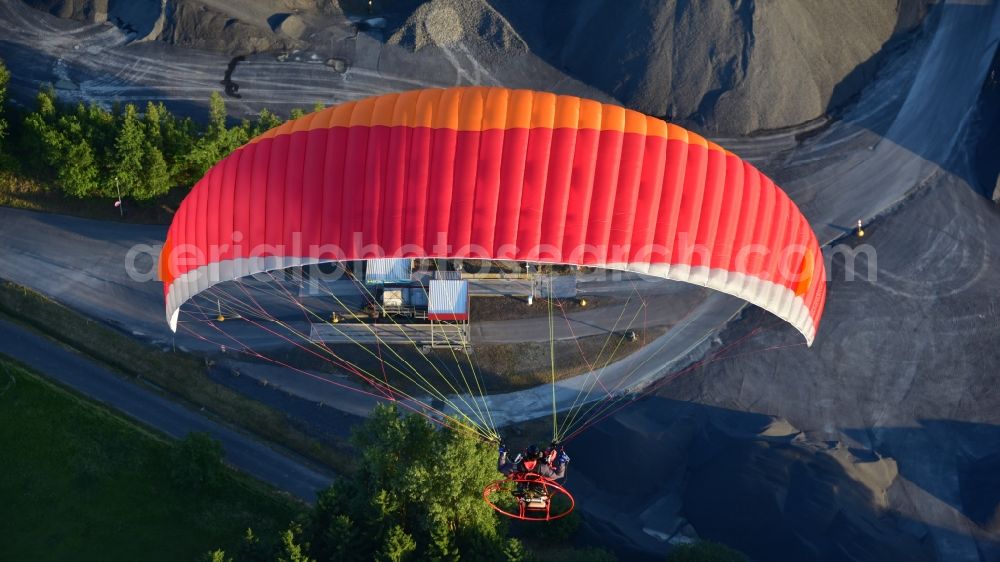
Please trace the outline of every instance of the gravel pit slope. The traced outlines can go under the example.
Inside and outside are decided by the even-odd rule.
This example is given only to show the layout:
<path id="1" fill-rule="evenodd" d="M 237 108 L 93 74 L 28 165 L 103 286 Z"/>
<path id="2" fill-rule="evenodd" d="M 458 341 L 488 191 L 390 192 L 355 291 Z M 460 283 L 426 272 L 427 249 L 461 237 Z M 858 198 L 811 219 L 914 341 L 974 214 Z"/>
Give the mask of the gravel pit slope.
<path id="1" fill-rule="evenodd" d="M 921 0 L 861 0 L 788 2 L 645 0 L 623 4 L 616 0 L 433 0 L 419 6 L 391 33 L 389 42 L 418 50 L 432 43 L 460 43 L 488 62 L 529 51 L 568 75 L 609 94 L 627 106 L 649 114 L 674 118 L 711 133 L 733 134 L 784 127 L 815 119 L 851 98 L 870 80 L 882 59 L 885 43 L 916 28 L 927 10 Z"/>
<path id="2" fill-rule="evenodd" d="M 375 40 L 368 50 L 439 51 L 442 60 L 471 58 L 479 70 L 470 80 L 492 84 L 491 77 L 516 82 L 519 74 L 510 67 L 549 67 L 553 75 L 549 82 L 556 91 L 566 78 L 576 80 L 638 111 L 667 118 L 709 134 L 741 134 L 796 125 L 829 113 L 846 103 L 872 79 L 894 42 L 918 26 L 928 8 L 926 0 L 804 0 L 800 2 L 759 2 L 752 0 L 638 0 L 624 4 L 616 0 L 446 0 L 375 2 L 371 8 L 354 0 L 247 0 L 237 4 L 218 0 L 183 0 L 119 2 L 103 0 L 25 0 L 29 5 L 60 16 L 91 21 L 111 21 L 145 39 L 235 54 L 296 49 L 330 50 L 331 34 L 341 39 L 350 27 L 347 16 L 385 18 L 386 28 L 369 31 Z M 287 29 L 277 24 L 290 21 Z"/>

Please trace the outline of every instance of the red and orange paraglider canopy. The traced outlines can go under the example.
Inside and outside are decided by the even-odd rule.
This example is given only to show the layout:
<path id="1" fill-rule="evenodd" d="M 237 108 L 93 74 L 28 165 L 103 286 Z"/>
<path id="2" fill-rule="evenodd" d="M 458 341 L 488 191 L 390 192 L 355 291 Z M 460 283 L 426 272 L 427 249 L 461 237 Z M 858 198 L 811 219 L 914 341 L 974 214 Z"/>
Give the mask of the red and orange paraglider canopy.
<path id="1" fill-rule="evenodd" d="M 273 269 L 331 261 L 392 257 L 470 258 L 575 264 L 625 270 L 701 285 L 736 296 L 764 308 L 793 325 L 811 345 L 817 330 L 825 301 L 825 271 L 813 230 L 794 203 L 766 176 L 730 152 L 680 127 L 616 106 L 570 96 L 504 88 L 462 87 L 389 94 L 337 105 L 288 122 L 257 137 L 218 163 L 198 182 L 175 215 L 160 262 L 168 320 L 175 329 L 178 310 L 186 300 L 217 283 Z"/>

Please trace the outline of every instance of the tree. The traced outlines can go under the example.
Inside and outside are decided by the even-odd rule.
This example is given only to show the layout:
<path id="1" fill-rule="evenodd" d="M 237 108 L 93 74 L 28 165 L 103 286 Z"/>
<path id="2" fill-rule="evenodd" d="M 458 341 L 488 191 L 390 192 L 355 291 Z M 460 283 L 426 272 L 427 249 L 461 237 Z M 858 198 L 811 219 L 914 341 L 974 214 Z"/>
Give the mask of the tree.
<path id="1" fill-rule="evenodd" d="M 44 88 L 39 92 L 37 109 L 24 118 L 20 142 L 21 148 L 24 152 L 22 165 L 27 164 L 26 171 L 46 180 L 55 179 L 63 191 L 70 195 L 81 197 L 93 195 L 100 190 L 100 162 L 90 138 L 88 123 L 80 117 L 86 117 L 81 105 L 75 112 L 66 112 L 57 102 L 52 88 Z"/>
<path id="2" fill-rule="evenodd" d="M 334 560 L 343 561 L 364 559 L 363 553 L 359 547 L 359 540 L 354 523 L 349 516 L 342 514 L 331 514 L 329 509 L 323 509 L 317 508 L 314 512 L 311 524 L 313 531 L 312 554 L 319 560 Z"/>
<path id="3" fill-rule="evenodd" d="M 438 504 L 431 504 L 428 509 L 423 525 L 428 529 L 428 538 L 425 556 L 427 559 L 442 562 L 459 562 L 463 554 L 456 544 L 453 529 L 444 510 Z"/>
<path id="4" fill-rule="evenodd" d="M 106 191 L 106 195 L 116 195 L 118 187 L 125 194 L 141 200 L 154 198 L 167 192 L 172 185 L 169 169 L 161 149 L 163 138 L 161 127 L 162 116 L 161 107 L 150 103 L 147 107 L 147 115 L 140 118 L 134 104 L 127 104 L 121 116 L 113 153 L 112 176 L 118 186 L 109 186 Z"/>
<path id="5" fill-rule="evenodd" d="M 198 491 L 213 487 L 223 476 L 223 450 L 221 444 L 206 433 L 200 432 L 192 432 L 173 446 L 171 457 L 171 477 L 179 487 L 194 491 Z"/>
<path id="6" fill-rule="evenodd" d="M 82 135 L 90 145 L 94 156 L 95 164 L 101 177 L 100 182 L 105 185 L 103 195 L 113 194 L 114 190 L 107 177 L 114 161 L 114 147 L 118 132 L 118 126 L 115 116 L 109 111 L 95 103 L 85 105 L 81 103 L 76 106 L 75 115 L 81 127 Z"/>
<path id="7" fill-rule="evenodd" d="M 161 151 L 153 145 L 147 143 L 142 160 L 145 173 L 144 181 L 137 189 L 133 190 L 133 196 L 139 199 L 150 199 L 168 192 L 172 185 L 168 167 Z"/>
<path id="8" fill-rule="evenodd" d="M 221 549 L 217 549 L 206 554 L 203 558 L 206 562 L 233 562 L 233 558 L 227 556 L 225 552 Z"/>
<path id="9" fill-rule="evenodd" d="M 179 119 L 164 109 L 161 130 L 163 145 L 163 156 L 168 165 L 172 185 L 190 185 L 199 179 L 190 174 L 190 167 L 186 159 L 187 154 L 191 151 L 196 139 L 196 127 L 190 118 Z"/>
<path id="10" fill-rule="evenodd" d="M 162 103 L 156 104 L 150 101 L 147 104 L 145 113 L 143 117 L 143 125 L 145 129 L 145 135 L 146 139 L 152 146 L 161 151 L 163 150 L 164 146 L 162 130 L 163 122 L 166 118 L 167 111 L 165 107 Z"/>
<path id="11" fill-rule="evenodd" d="M 411 535 L 406 532 L 401 526 L 397 525 L 391 528 L 387 534 L 381 550 L 376 556 L 377 562 L 402 562 L 407 559 L 416 549 L 416 543 Z"/>
<path id="12" fill-rule="evenodd" d="M 203 176 L 210 167 L 237 148 L 249 140 L 247 127 L 239 127 L 227 128 L 225 102 L 217 92 L 213 92 L 210 99 L 209 116 L 209 121 L 204 134 L 195 141 L 183 158 L 183 166 L 180 170 L 181 177 L 190 177 L 194 181 Z"/>
<path id="13" fill-rule="evenodd" d="M 321 495 L 307 529 L 314 553 L 319 559 L 368 560 L 374 553 L 385 558 L 391 554 L 421 560 L 456 560 L 460 559 L 503 560 L 506 544 L 499 519 L 482 498 L 482 488 L 496 477 L 494 451 L 474 437 L 449 430 L 437 430 L 419 415 L 401 416 L 394 406 L 379 406 L 368 421 L 357 429 L 351 441 L 360 453 L 361 467 L 353 477 L 341 479 Z M 409 537 L 415 545 L 412 551 L 402 548 L 409 544 L 404 535 Z M 341 545 L 346 543 L 352 546 L 345 552 Z"/>
<path id="14" fill-rule="evenodd" d="M 235 560 L 239 562 L 272 562 L 274 559 L 274 546 L 268 542 L 263 541 L 254 533 L 252 529 L 248 528 L 245 533 L 236 550 Z"/>
<path id="15" fill-rule="evenodd" d="M 533 559 L 522 542 L 515 538 L 507 540 L 504 546 L 504 557 L 507 562 L 527 562 Z"/>
<path id="16" fill-rule="evenodd" d="M 667 562 L 747 562 L 747 557 L 742 553 L 723 544 L 709 541 L 697 541 L 697 542 L 679 545 L 672 548 L 666 558 Z"/>
<path id="17" fill-rule="evenodd" d="M 23 152 L 25 160 L 23 170 L 36 177 L 45 178 L 48 171 L 54 167 L 54 162 L 62 148 L 62 142 L 55 128 L 56 110 L 54 90 L 50 86 L 41 88 L 36 98 L 36 109 L 24 118 L 22 134 L 18 144 Z"/>
<path id="18" fill-rule="evenodd" d="M 59 150 L 50 156 L 50 160 L 56 171 L 59 184 L 66 193 L 79 197 L 91 196 L 100 190 L 99 173 L 94 151 L 89 141 L 84 134 L 82 127 L 75 116 L 62 116 L 58 122 L 58 127 L 54 133 L 59 138 L 53 143 Z"/>
<path id="19" fill-rule="evenodd" d="M 276 558 L 278 562 L 314 562 L 308 555 L 308 545 L 302 546 L 300 543 L 300 537 L 302 533 L 301 527 L 294 523 L 290 528 L 285 530 L 281 535 L 280 546 L 279 552 Z"/>
<path id="20" fill-rule="evenodd" d="M 282 124 L 282 122 L 274 113 L 264 108 L 258 115 L 256 120 L 250 128 L 249 133 L 250 138 L 255 137 L 265 132 Z"/>
<path id="21" fill-rule="evenodd" d="M 7 133 L 8 125 L 5 112 L 6 106 L 7 87 L 10 79 L 10 74 L 5 65 L 3 59 L 0 59 L 0 152 L 3 152 L 3 140 Z"/>
<path id="22" fill-rule="evenodd" d="M 57 99 L 53 86 L 50 84 L 41 88 L 36 99 L 37 105 L 36 112 L 43 117 L 44 120 L 51 123 L 55 120 L 57 113 Z"/>
<path id="23" fill-rule="evenodd" d="M 140 198 L 145 194 L 143 160 L 147 145 L 144 128 L 138 116 L 136 108 L 133 104 L 127 104 L 120 120 L 118 133 L 114 146 L 113 178 L 122 192 Z"/>
<path id="24" fill-rule="evenodd" d="M 226 124 L 227 112 L 224 99 L 217 91 L 213 91 L 210 96 L 209 105 L 209 120 L 207 130 L 207 136 L 219 136 L 227 130 Z"/>

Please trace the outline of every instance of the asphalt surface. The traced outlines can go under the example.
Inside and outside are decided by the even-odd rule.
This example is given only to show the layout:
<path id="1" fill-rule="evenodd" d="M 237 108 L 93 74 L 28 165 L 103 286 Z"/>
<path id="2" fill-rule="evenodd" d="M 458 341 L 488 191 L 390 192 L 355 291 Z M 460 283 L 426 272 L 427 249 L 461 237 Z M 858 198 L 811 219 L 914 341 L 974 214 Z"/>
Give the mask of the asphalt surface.
<path id="1" fill-rule="evenodd" d="M 0 319 L 0 353 L 17 360 L 50 378 L 88 397 L 122 412 L 136 421 L 179 439 L 192 432 L 205 432 L 222 443 L 227 463 L 277 488 L 288 492 L 306 501 L 314 501 L 317 493 L 332 483 L 332 477 L 316 470 L 297 460 L 286 451 L 278 451 L 249 436 L 224 426 L 151 390 L 125 380 L 83 356 L 6 320 Z"/>

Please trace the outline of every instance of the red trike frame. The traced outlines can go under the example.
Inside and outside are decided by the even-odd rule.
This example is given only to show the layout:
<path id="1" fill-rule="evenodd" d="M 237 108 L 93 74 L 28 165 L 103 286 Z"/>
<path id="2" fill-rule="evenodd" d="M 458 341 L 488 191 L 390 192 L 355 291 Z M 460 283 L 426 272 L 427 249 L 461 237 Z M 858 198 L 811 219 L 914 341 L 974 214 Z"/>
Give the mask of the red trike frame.
<path id="1" fill-rule="evenodd" d="M 575 500 L 566 488 L 550 479 L 534 473 L 515 473 L 504 479 L 496 481 L 486 486 L 483 491 L 483 498 L 491 508 L 500 513 L 509 517 L 525 521 L 552 521 L 566 516 L 574 510 Z M 514 493 L 517 486 L 522 485 L 541 485 L 547 498 L 544 508 L 530 507 L 528 502 L 522 498 L 518 498 L 518 512 L 508 511 L 495 504 L 489 497 L 495 493 Z M 555 514 L 551 512 L 552 499 L 561 495 L 569 499 L 569 507 Z"/>

